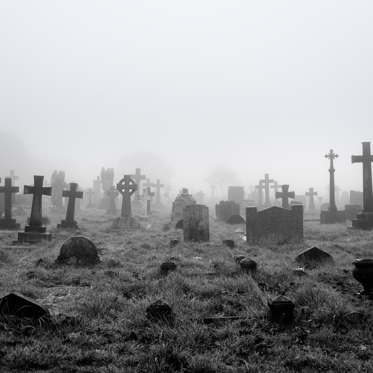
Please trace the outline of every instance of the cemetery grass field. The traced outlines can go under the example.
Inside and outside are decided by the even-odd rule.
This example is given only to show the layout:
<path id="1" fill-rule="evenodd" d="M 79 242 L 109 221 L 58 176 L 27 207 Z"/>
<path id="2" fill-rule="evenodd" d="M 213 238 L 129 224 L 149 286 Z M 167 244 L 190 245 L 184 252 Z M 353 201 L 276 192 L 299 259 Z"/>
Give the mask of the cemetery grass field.
<path id="1" fill-rule="evenodd" d="M 52 233 L 52 241 L 34 245 L 11 245 L 18 235 L 14 231 L 0 231 L 0 298 L 14 290 L 34 299 L 48 308 L 52 316 L 51 321 L 35 323 L 25 319 L 0 318 L 0 372 L 186 372 L 191 373 L 240 372 L 373 372 L 373 331 L 372 302 L 356 295 L 363 287 L 352 277 L 353 261 L 357 258 L 372 257 L 372 232 L 346 229 L 352 223 L 320 226 L 317 222 L 304 222 L 304 243 L 267 247 L 248 246 L 236 230 L 245 226 L 230 225 L 214 221 L 215 215 L 210 217 L 210 243 L 183 243 L 181 230 L 162 231 L 164 224 L 169 222 L 170 211 L 156 213 L 136 231 L 114 231 L 104 211 L 83 209 L 75 215 L 83 235 L 91 239 L 98 249 L 102 264 L 90 267 L 58 266 L 53 264 L 62 245 L 73 233 L 55 229 L 64 216 L 45 212 L 52 222 L 46 229 Z M 294 321 L 290 324 L 274 323 L 269 320 L 260 300 L 252 288 L 253 280 L 270 296 L 285 295 L 295 302 Z M 308 276 L 298 277 L 291 272 L 299 266 L 293 261 L 297 254 L 314 245 L 333 255 L 334 263 L 306 269 Z M 148 320 L 145 308 L 159 299 L 173 307 L 174 322 Z M 259 266 L 253 278 L 242 272 L 233 257 L 240 254 L 255 260 Z M 177 269 L 167 275 L 160 273 L 160 264 L 170 257 L 177 263 Z M 241 318 L 209 323 L 202 322 L 208 316 L 237 316 Z M 230 249 L 221 243 L 226 238 L 234 239 L 237 247 Z M 173 249 L 169 246 L 170 239 L 179 239 L 180 243 Z M 26 220 L 17 218 L 23 230 Z"/>

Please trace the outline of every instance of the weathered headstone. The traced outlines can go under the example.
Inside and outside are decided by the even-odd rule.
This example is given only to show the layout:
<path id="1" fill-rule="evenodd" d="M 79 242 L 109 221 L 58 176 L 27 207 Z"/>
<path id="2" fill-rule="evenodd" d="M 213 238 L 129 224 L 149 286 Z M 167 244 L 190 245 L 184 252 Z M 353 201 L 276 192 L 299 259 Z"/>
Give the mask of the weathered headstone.
<path id="1" fill-rule="evenodd" d="M 66 214 L 66 218 L 65 220 L 61 220 L 61 224 L 57 224 L 57 228 L 62 229 L 77 229 L 79 228 L 77 223 L 74 219 L 75 211 L 75 199 L 78 198 L 80 199 L 83 198 L 83 192 L 79 191 L 78 190 L 78 184 L 76 183 L 70 183 L 70 190 L 65 190 L 62 192 L 62 196 L 68 198 L 68 202 Z"/>
<path id="2" fill-rule="evenodd" d="M 65 209 L 63 205 L 62 192 L 66 186 L 67 185 L 65 181 L 65 172 L 61 171 L 57 173 L 57 169 L 53 173 L 51 178 L 52 194 L 51 200 L 53 209 L 57 211 L 55 212 L 60 212 L 65 211 Z"/>
<path id="3" fill-rule="evenodd" d="M 240 213 L 240 205 L 233 201 L 220 201 L 220 203 L 215 205 L 216 217 L 218 221 L 222 221 L 226 222 L 228 218 L 232 215 L 239 215 Z"/>
<path id="4" fill-rule="evenodd" d="M 185 206 L 183 212 L 183 225 L 184 241 L 189 241 L 204 242 L 209 241 L 209 210 L 207 206 L 194 204 Z"/>
<path id="5" fill-rule="evenodd" d="M 244 187 L 242 186 L 228 186 L 228 201 L 233 201 L 237 203 L 241 206 L 243 205 L 244 195 Z"/>
<path id="6" fill-rule="evenodd" d="M 103 196 L 101 200 L 100 199 L 99 209 L 105 210 L 110 209 L 110 198 L 107 193 L 114 184 L 114 170 L 113 168 L 109 168 L 105 169 L 104 166 L 101 170 L 101 185 L 103 192 Z"/>
<path id="7" fill-rule="evenodd" d="M 98 255 L 98 251 L 96 247 L 91 240 L 83 236 L 73 236 L 65 242 L 62 246 L 60 250 L 60 254 L 56 260 L 56 264 L 71 265 L 77 265 L 82 266 L 99 264 L 101 261 Z"/>
<path id="8" fill-rule="evenodd" d="M 227 224 L 232 224 L 230 225 L 239 224 L 245 224 L 245 222 L 244 218 L 240 215 L 231 215 L 226 221 Z"/>
<path id="9" fill-rule="evenodd" d="M 178 220 L 182 218 L 183 218 L 183 210 L 185 206 L 190 205 L 196 204 L 196 202 L 194 198 L 188 193 L 188 189 L 184 188 L 183 189 L 179 195 L 178 195 L 173 203 L 171 217 L 171 221 Z"/>
<path id="10" fill-rule="evenodd" d="M 331 149 L 329 153 L 324 157 L 330 159 L 330 166 L 329 170 L 330 176 L 329 190 L 330 194 L 329 205 L 328 211 L 321 211 L 320 218 L 320 224 L 330 224 L 341 223 L 346 222 L 346 215 L 345 211 L 338 211 L 335 201 L 335 187 L 334 172 L 335 172 L 333 160 L 339 156 Z"/>
<path id="11" fill-rule="evenodd" d="M 137 191 L 138 187 L 134 180 L 132 179 L 130 175 L 124 175 L 123 179 L 120 180 L 117 184 L 117 190 L 122 194 L 122 198 L 121 217 L 117 218 L 113 221 L 113 228 L 119 229 L 134 228 L 140 228 L 139 223 L 132 216 L 131 196 Z"/>
<path id="12" fill-rule="evenodd" d="M 160 183 L 160 179 L 157 179 L 155 184 L 153 185 L 156 189 L 155 194 L 155 202 L 153 207 L 156 209 L 162 209 L 163 207 L 162 203 L 161 202 L 161 188 L 165 187 L 163 186 L 165 185 Z"/>
<path id="13" fill-rule="evenodd" d="M 363 208 L 362 212 L 357 215 L 357 219 L 352 221 L 352 227 L 358 229 L 370 230 L 373 229 L 373 202 L 372 179 L 372 175 L 371 164 L 373 161 L 373 156 L 371 153 L 370 142 L 363 142 L 363 154 L 360 156 L 352 156 L 352 163 L 363 163 Z"/>
<path id="14" fill-rule="evenodd" d="M 282 188 L 282 192 L 276 192 L 276 199 L 282 198 L 282 207 L 288 209 L 289 209 L 289 198 L 292 198 L 292 200 L 295 196 L 295 192 L 289 192 L 289 185 L 282 185 L 281 188 Z"/>
<path id="15" fill-rule="evenodd" d="M 100 205 L 101 197 L 101 181 L 99 176 L 98 175 L 96 180 L 93 180 L 94 202 L 93 200 L 93 203 L 96 208 L 97 207 Z"/>
<path id="16" fill-rule="evenodd" d="M 305 195 L 309 197 L 309 209 L 311 210 L 315 210 L 315 207 L 314 196 L 316 196 L 319 194 L 316 192 L 314 192 L 314 188 L 309 188 L 309 192 L 306 192 Z"/>
<path id="17" fill-rule="evenodd" d="M 263 186 L 264 185 L 265 194 L 265 198 L 264 205 L 266 207 L 271 206 L 270 200 L 269 197 L 269 184 L 274 182 L 274 180 L 273 179 L 269 179 L 269 174 L 265 174 L 265 178 L 261 180 L 260 179 L 260 184 L 261 182 Z"/>
<path id="18" fill-rule="evenodd" d="M 117 215 L 116 200 L 114 200 L 118 197 L 119 193 L 118 190 L 116 190 L 114 186 L 111 186 L 107 192 L 106 190 L 106 194 L 109 198 L 109 207 L 106 212 L 106 215 L 110 215 L 113 216 Z"/>
<path id="19" fill-rule="evenodd" d="M 256 245 L 262 243 L 282 244 L 285 243 L 298 243 L 303 241 L 303 207 L 300 205 L 293 205 L 290 210 L 281 207 L 273 206 L 258 212 L 256 207 L 246 207 L 246 229 L 247 243 Z"/>
<path id="20" fill-rule="evenodd" d="M 93 208 L 94 206 L 94 204 L 92 202 L 92 195 L 96 194 L 94 193 L 92 188 L 88 188 L 86 192 L 87 197 L 88 195 L 89 200 L 88 205 L 87 203 L 86 208 Z"/>
<path id="21" fill-rule="evenodd" d="M 52 196 L 52 187 L 43 187 L 43 182 L 44 176 L 34 176 L 34 186 L 24 186 L 24 194 L 33 194 L 33 199 L 30 220 L 30 224 L 25 226 L 25 232 L 18 232 L 18 242 L 38 242 L 44 240 L 48 240 L 50 241 L 52 237 L 51 233 L 46 233 L 46 227 L 42 225 L 42 196 L 47 195 Z M 61 202 L 62 200 L 62 194 L 61 196 Z"/>
<path id="22" fill-rule="evenodd" d="M 20 224 L 16 223 L 16 219 L 12 219 L 12 197 L 15 193 L 19 191 L 19 187 L 12 187 L 12 178 L 5 178 L 5 186 L 0 188 L 0 193 L 3 193 L 4 197 L 4 206 L 5 214 L 4 218 L 0 219 L 0 230 L 20 230 Z"/>
<path id="23" fill-rule="evenodd" d="M 12 180 L 12 184 L 15 188 L 16 184 L 16 181 L 19 180 L 19 176 L 15 175 L 15 171 L 14 170 L 10 170 L 10 176 L 9 176 Z M 12 193 L 12 205 L 16 204 L 15 203 L 15 193 Z"/>
<path id="24" fill-rule="evenodd" d="M 135 174 L 131 174 L 130 176 L 133 180 L 134 178 L 135 183 L 137 186 L 137 190 L 135 191 L 133 203 L 135 204 L 139 202 L 140 201 L 140 197 L 139 193 L 141 189 L 141 182 L 142 180 L 146 180 L 146 175 L 142 175 L 141 173 L 141 169 L 140 168 L 136 168 L 136 170 Z"/>

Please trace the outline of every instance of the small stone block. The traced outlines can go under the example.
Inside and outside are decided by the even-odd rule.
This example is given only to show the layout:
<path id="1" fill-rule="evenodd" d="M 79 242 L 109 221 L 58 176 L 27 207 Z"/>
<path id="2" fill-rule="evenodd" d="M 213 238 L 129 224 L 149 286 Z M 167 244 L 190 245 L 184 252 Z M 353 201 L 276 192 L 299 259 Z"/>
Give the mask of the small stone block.
<path id="1" fill-rule="evenodd" d="M 230 248 L 234 248 L 235 247 L 235 243 L 234 240 L 230 239 L 225 239 L 224 241 L 223 239 L 223 244 Z"/>
<path id="2" fill-rule="evenodd" d="M 33 243 L 40 242 L 44 240 L 49 241 L 51 241 L 52 237 L 51 233 L 47 233 L 29 232 L 18 232 L 18 242 L 22 243 L 23 242 L 29 242 Z"/>
<path id="3" fill-rule="evenodd" d="M 152 321 L 159 321 L 157 320 L 171 322 L 173 321 L 173 315 L 172 308 L 166 303 L 161 300 L 157 300 L 157 301 L 149 305 L 146 310 L 146 318 Z"/>
<path id="4" fill-rule="evenodd" d="M 318 262 L 333 261 L 333 260 L 332 256 L 328 253 L 316 247 L 312 247 L 301 252 L 295 259 L 296 262 L 304 263 L 311 262 Z"/>
<path id="5" fill-rule="evenodd" d="M 248 273 L 249 272 L 253 272 L 255 271 L 257 267 L 257 263 L 253 260 L 249 258 L 244 258 L 246 259 L 243 259 L 239 262 L 240 266 L 243 271 Z"/>
<path id="6" fill-rule="evenodd" d="M 0 315 L 9 315 L 18 317 L 22 318 L 37 319 L 50 316 L 49 311 L 43 306 L 38 303 L 34 300 L 21 294 L 17 292 L 13 292 L 0 299 Z"/>
<path id="7" fill-rule="evenodd" d="M 169 247 L 172 248 L 179 244 L 180 241 L 176 239 L 174 239 L 170 240 L 170 242 Z"/>
<path id="8" fill-rule="evenodd" d="M 231 215 L 226 221 L 227 224 L 232 224 L 230 225 L 239 224 L 244 224 L 246 223 L 244 218 L 240 215 Z"/>
<path id="9" fill-rule="evenodd" d="M 176 270 L 177 266 L 177 264 L 171 260 L 166 260 L 168 261 L 163 262 L 160 267 L 161 271 L 161 272 L 166 274 L 172 271 Z"/>
<path id="10" fill-rule="evenodd" d="M 282 320 L 280 321 L 287 322 L 291 322 L 293 318 L 293 313 L 295 306 L 295 304 L 288 298 L 284 296 L 279 296 L 273 300 L 268 303 L 269 307 L 272 321 L 276 322 Z"/>

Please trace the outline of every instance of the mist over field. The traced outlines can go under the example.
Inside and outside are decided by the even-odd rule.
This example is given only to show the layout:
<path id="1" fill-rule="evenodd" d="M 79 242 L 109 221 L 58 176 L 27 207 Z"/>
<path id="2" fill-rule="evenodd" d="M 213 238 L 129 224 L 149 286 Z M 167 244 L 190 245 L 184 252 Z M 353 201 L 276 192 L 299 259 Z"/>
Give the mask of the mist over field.
<path id="1" fill-rule="evenodd" d="M 203 190 L 208 197 L 211 193 L 206 177 L 219 165 L 236 174 L 235 185 L 244 186 L 246 191 L 267 173 L 280 184 L 287 184 L 298 194 L 303 194 L 312 186 L 321 196 L 326 195 L 329 180 L 329 160 L 324 157 L 332 148 L 339 156 L 335 161 L 335 184 L 343 190 L 362 190 L 362 165 L 351 163 L 351 155 L 361 155 L 361 142 L 373 141 L 373 95 L 372 2 L 316 1 L 201 1 L 176 2 L 172 1 L 117 1 L 101 2 L 88 0 L 55 2 L 4 1 L 0 3 L 0 122 L 0 176 L 3 180 L 13 168 L 20 177 L 17 185 L 32 183 L 32 175 L 41 174 L 49 182 L 54 169 L 65 171 L 67 182 L 75 181 L 84 188 L 90 188 L 103 167 L 115 169 L 115 184 L 126 174 L 135 172 L 137 166 L 150 178 L 172 186 L 173 197 L 183 186 L 194 192 Z"/>

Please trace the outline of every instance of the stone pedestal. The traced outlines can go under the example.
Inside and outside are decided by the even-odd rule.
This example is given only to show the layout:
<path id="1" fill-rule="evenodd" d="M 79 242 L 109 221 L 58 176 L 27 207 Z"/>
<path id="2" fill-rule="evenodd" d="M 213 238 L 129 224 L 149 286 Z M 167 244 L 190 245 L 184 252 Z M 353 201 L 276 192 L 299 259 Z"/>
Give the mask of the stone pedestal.
<path id="1" fill-rule="evenodd" d="M 331 224 L 342 223 L 346 222 L 346 211 L 330 210 L 326 211 L 321 211 L 320 218 L 320 224 Z"/>
<path id="2" fill-rule="evenodd" d="M 47 233 L 45 228 L 47 227 L 43 226 L 38 227 L 25 225 L 25 232 L 19 232 L 18 235 L 18 242 L 22 243 L 23 242 L 40 242 L 44 240 L 51 241 L 52 236 L 51 233 Z"/>
<path id="3" fill-rule="evenodd" d="M 19 230 L 20 228 L 20 223 L 16 223 L 16 219 L 0 219 L 0 230 Z"/>
<path id="4" fill-rule="evenodd" d="M 352 228 L 357 229 L 368 230 L 372 230 L 373 228 L 373 212 L 362 212 L 357 214 L 357 219 L 352 220 Z"/>
<path id="5" fill-rule="evenodd" d="M 79 227 L 76 221 L 61 220 L 61 224 L 57 224 L 57 228 L 60 229 L 79 229 Z"/>

